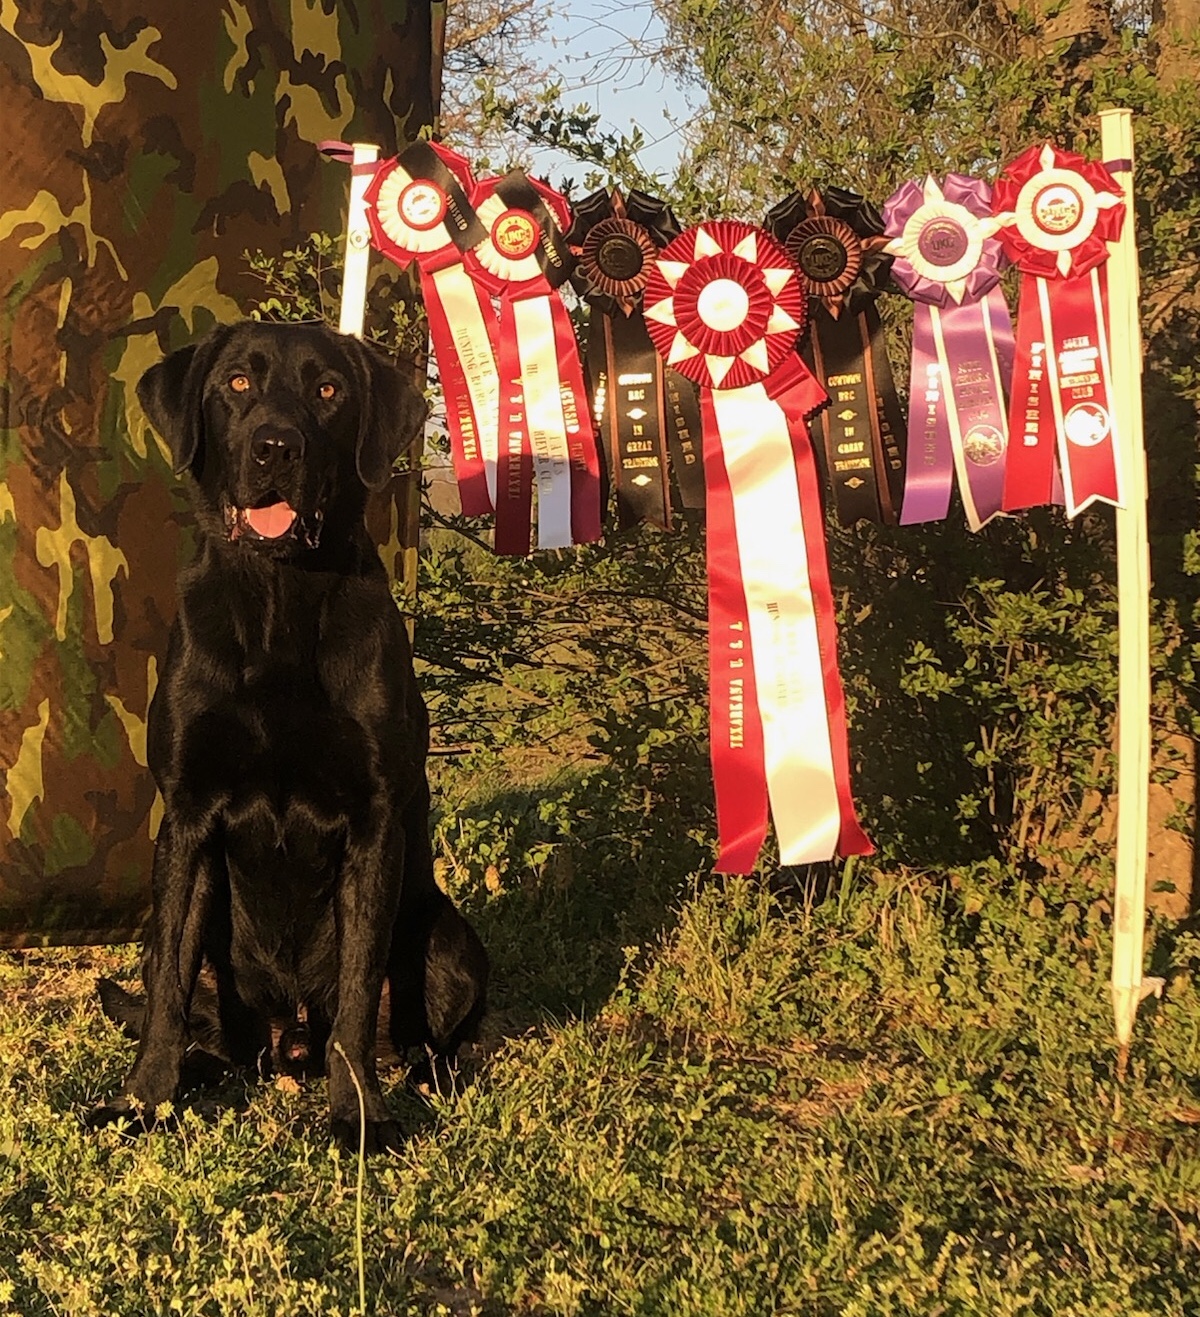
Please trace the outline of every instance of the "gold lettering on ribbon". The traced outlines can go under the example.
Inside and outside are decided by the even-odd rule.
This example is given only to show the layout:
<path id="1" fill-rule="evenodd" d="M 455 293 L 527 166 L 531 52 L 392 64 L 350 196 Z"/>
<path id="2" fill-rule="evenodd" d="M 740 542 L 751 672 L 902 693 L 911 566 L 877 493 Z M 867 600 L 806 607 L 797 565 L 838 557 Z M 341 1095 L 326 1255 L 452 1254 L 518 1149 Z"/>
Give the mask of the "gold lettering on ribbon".
<path id="1" fill-rule="evenodd" d="M 521 475 L 520 466 L 523 444 L 523 434 L 521 426 L 523 415 L 521 410 L 509 412 L 508 423 L 511 428 L 507 431 L 507 451 L 509 459 L 507 470 L 507 482 L 508 500 L 514 502 L 519 501 L 521 493 Z M 510 408 L 518 408 L 522 400 L 522 394 L 510 395 Z"/>
<path id="2" fill-rule="evenodd" d="M 744 678 L 731 678 L 729 684 L 729 744 L 731 748 L 744 748 Z"/>
<path id="3" fill-rule="evenodd" d="M 940 364 L 927 364 L 925 368 L 926 372 L 926 384 L 925 395 L 926 409 L 922 435 L 922 450 L 923 462 L 928 469 L 936 466 L 938 458 L 937 426 L 941 393 Z"/>
<path id="4" fill-rule="evenodd" d="M 579 429 L 579 419 L 573 391 L 567 383 L 560 381 L 560 392 L 566 431 L 568 435 L 578 434 Z"/>
<path id="5" fill-rule="evenodd" d="M 470 381 L 477 384 L 483 372 L 483 363 L 469 328 L 455 327 L 454 332 L 455 344 L 464 373 Z M 475 428 L 473 411 L 469 397 L 458 399 L 458 413 L 464 456 L 469 461 L 478 460 L 480 453 L 478 437 Z"/>
<path id="6" fill-rule="evenodd" d="M 1036 390 L 1031 395 L 1025 414 L 1023 438 L 1023 447 L 1037 447 L 1040 440 L 1040 396 Z M 1027 377 L 1031 383 L 1039 383 L 1044 377 L 1045 343 L 1036 341 L 1030 344 L 1030 358 Z"/>

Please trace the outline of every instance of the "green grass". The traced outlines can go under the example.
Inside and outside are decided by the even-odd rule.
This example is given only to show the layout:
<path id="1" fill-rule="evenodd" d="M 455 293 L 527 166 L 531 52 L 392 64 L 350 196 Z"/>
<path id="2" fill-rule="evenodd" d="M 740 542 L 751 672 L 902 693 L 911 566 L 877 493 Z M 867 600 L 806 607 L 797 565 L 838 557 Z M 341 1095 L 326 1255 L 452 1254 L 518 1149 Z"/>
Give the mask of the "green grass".
<path id="1" fill-rule="evenodd" d="M 781 1314 L 1119 1314 L 1123 1316 L 1200 1313 L 1200 1058 L 1200 995 L 1187 972 L 1200 955 L 1195 934 L 1158 928 L 1153 953 L 1170 974 L 1166 999 L 1144 1008 L 1118 1118 L 1114 1114 L 1105 902 L 1080 893 L 1035 891 L 983 865 L 938 879 L 858 870 L 836 876 L 826 897 L 817 882 L 718 880 L 635 867 L 607 875 L 583 854 L 459 890 L 488 936 L 497 962 L 496 1012 L 456 1092 L 421 1101 L 391 1075 L 392 1100 L 412 1137 L 403 1155 L 368 1165 L 363 1238 L 369 1311 L 379 1314 L 642 1314 L 669 1317 Z M 326 1145 L 322 1091 L 232 1082 L 184 1107 L 179 1126 L 128 1145 L 112 1131 L 85 1135 L 79 1115 L 121 1080 L 132 1049 L 101 1017 L 91 986 L 97 971 L 134 972 L 134 950 L 14 952 L 0 958 L 0 1314 L 349 1314 L 358 1310 L 354 1160 Z M 573 951 L 581 968 L 574 999 L 568 970 Z M 621 910 L 640 886 L 646 908 Z"/>

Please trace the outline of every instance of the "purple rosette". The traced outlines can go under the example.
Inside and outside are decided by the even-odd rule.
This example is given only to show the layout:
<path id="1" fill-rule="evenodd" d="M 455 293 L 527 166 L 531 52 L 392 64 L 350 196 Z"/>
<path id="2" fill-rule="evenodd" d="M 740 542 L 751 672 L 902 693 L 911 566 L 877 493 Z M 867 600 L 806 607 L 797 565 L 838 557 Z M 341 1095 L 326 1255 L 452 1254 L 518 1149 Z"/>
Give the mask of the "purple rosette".
<path id="1" fill-rule="evenodd" d="M 941 200 L 927 197 L 928 184 L 911 180 L 901 185 L 883 206 L 885 231 L 893 239 L 888 248 L 894 257 L 891 275 L 896 284 L 913 300 L 942 307 L 953 301 L 978 300 L 995 287 L 1009 262 L 1001 241 L 996 237 L 991 210 L 991 186 L 986 181 L 950 172 L 938 190 Z M 974 254 L 969 270 L 955 281 L 943 277 Z M 917 232 L 904 241 L 915 220 Z M 895 244 L 899 237 L 910 254 Z M 925 211 L 924 223 L 917 218 Z"/>
<path id="2" fill-rule="evenodd" d="M 1005 394 L 1011 378 L 1013 347 L 1011 318 L 998 283 L 1008 258 L 996 234 L 999 224 L 991 212 L 991 188 L 985 181 L 950 173 L 940 185 L 934 177 L 904 183 L 883 206 L 893 280 L 915 302 L 908 435 L 909 453 L 901 525 L 945 519 L 955 472 L 970 528 L 975 532 L 1001 511 L 1008 437 Z"/>

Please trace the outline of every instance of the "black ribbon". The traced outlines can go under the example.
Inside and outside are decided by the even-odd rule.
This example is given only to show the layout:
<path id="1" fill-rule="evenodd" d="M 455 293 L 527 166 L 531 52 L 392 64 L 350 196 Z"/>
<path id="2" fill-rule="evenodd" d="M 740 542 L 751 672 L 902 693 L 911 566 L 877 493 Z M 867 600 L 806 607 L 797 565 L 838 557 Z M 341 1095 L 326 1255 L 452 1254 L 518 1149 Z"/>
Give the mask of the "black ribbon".
<path id="1" fill-rule="evenodd" d="M 570 278 L 574 270 L 575 260 L 557 217 L 524 171 L 514 170 L 497 181 L 494 193 L 510 209 L 525 211 L 532 216 L 538 227 L 538 237 L 535 258 L 551 288 L 558 288 Z"/>
<path id="2" fill-rule="evenodd" d="M 704 507 L 703 471 L 700 461 L 700 417 L 698 393 L 694 384 L 663 365 L 647 333 L 641 311 L 641 299 L 651 260 L 681 229 L 667 204 L 637 190 L 626 197 L 603 188 L 577 204 L 568 240 L 577 257 L 575 288 L 591 307 L 587 353 L 588 373 L 606 459 L 616 493 L 618 524 L 623 528 L 644 522 L 670 529 L 672 517 L 668 470 L 674 475 L 683 507 Z"/>
<path id="3" fill-rule="evenodd" d="M 811 321 L 804 356 L 830 395 L 831 406 L 812 422 L 820 437 L 840 522 L 848 526 L 862 519 L 896 525 L 903 495 L 905 427 L 875 302 L 888 280 L 893 259 L 883 249 L 887 242 L 881 215 L 862 195 L 832 186 L 822 192 L 794 193 L 767 213 L 765 227 L 784 244 L 797 263 L 810 298 Z"/>
<path id="4" fill-rule="evenodd" d="M 417 140 L 408 144 L 397 156 L 396 161 L 413 180 L 425 180 L 437 186 L 446 198 L 446 212 L 442 220 L 458 250 L 465 252 L 475 247 L 488 236 L 486 229 L 479 220 L 458 178 L 426 141 Z"/>
<path id="5" fill-rule="evenodd" d="M 672 478 L 680 504 L 685 509 L 704 509 L 707 504 L 703 462 L 702 423 L 698 386 L 672 368 L 665 367 L 663 373 L 665 397 L 667 410 L 667 429 Z"/>

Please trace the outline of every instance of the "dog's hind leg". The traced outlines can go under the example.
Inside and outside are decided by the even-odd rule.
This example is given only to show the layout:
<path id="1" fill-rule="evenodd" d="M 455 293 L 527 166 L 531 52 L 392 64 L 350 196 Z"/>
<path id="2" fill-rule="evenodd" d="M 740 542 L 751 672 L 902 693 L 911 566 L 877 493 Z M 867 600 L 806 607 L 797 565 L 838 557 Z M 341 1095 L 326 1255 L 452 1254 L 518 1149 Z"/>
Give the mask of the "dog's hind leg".
<path id="1" fill-rule="evenodd" d="M 103 1013 L 110 1020 L 120 1026 L 126 1036 L 136 1041 L 140 1038 L 145 1016 L 145 999 L 130 993 L 114 980 L 102 977 L 96 983 Z"/>
<path id="2" fill-rule="evenodd" d="M 428 792 L 422 788 L 410 807 L 406 846 L 405 882 L 389 956 L 390 1034 L 399 1053 L 410 1047 L 423 1047 L 445 1060 L 452 1060 L 461 1044 L 474 1038 L 486 1007 L 488 957 L 475 931 L 436 884 L 428 825 Z"/>

